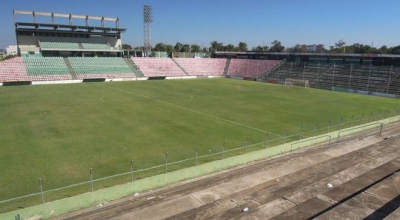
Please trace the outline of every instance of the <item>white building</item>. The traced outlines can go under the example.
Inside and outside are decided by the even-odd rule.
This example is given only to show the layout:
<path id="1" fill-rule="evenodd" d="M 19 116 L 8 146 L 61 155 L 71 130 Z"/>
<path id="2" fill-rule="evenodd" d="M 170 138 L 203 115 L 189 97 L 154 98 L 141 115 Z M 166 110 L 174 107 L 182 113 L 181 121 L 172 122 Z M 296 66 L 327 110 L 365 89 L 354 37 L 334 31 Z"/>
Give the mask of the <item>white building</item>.
<path id="1" fill-rule="evenodd" d="M 17 45 L 10 45 L 6 48 L 6 52 L 7 56 L 10 55 L 18 55 L 18 49 Z"/>

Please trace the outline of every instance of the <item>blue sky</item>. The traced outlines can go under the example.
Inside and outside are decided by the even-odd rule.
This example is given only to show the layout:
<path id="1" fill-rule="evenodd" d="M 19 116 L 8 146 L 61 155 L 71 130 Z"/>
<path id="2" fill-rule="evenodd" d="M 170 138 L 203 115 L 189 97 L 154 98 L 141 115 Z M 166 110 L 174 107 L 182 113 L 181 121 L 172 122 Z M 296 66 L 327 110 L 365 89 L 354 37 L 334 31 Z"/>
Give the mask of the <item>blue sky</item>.
<path id="1" fill-rule="evenodd" d="M 325 44 L 326 49 L 342 38 L 348 45 L 353 43 L 372 44 L 379 47 L 383 45 L 392 46 L 400 45 L 400 0 L 337 0 L 333 1 L 325 0 L 214 0 L 69 0 L 2 0 L 0 10 L 1 17 L 0 24 L 0 48 L 4 48 L 8 45 L 16 44 L 12 13 L 12 9 L 44 11 L 65 13 L 97 15 L 115 17 L 119 17 L 121 21 L 121 26 L 128 29 L 122 38 L 123 42 L 136 46 L 143 46 L 143 22 L 142 11 L 145 4 L 153 6 L 154 18 L 151 41 L 154 46 L 158 42 L 173 44 L 177 42 L 209 46 L 211 41 L 216 40 L 227 44 L 231 43 L 237 45 L 239 41 L 244 41 L 251 47 L 264 44 L 269 46 L 273 40 L 280 40 L 284 46 L 293 46 L 297 44 Z M 28 21 L 31 17 L 19 15 L 18 20 Z M 50 18 L 41 17 L 38 21 L 45 22 L 51 22 Z M 68 20 L 58 20 L 64 22 Z"/>

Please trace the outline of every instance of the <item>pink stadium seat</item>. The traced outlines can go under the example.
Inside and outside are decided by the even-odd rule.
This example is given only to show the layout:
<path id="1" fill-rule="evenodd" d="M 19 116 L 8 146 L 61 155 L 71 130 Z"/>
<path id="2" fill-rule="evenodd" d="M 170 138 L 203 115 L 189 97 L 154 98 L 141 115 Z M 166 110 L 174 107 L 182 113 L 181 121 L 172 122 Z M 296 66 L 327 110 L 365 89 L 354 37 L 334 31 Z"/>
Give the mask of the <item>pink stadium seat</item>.
<path id="1" fill-rule="evenodd" d="M 145 77 L 160 76 L 186 76 L 186 74 L 174 63 L 172 59 L 168 58 L 158 58 L 136 57 L 131 57 L 133 61 L 143 73 Z"/>
<path id="2" fill-rule="evenodd" d="M 243 77 L 256 78 L 270 69 L 280 62 L 279 60 L 260 60 L 240 59 L 232 59 L 230 63 L 228 71 L 228 75 L 233 76 L 239 76 Z"/>
<path id="3" fill-rule="evenodd" d="M 223 75 L 223 74 L 227 59 L 225 58 L 174 58 L 175 61 L 184 69 L 185 69 L 188 74 L 194 76 L 219 76 Z"/>

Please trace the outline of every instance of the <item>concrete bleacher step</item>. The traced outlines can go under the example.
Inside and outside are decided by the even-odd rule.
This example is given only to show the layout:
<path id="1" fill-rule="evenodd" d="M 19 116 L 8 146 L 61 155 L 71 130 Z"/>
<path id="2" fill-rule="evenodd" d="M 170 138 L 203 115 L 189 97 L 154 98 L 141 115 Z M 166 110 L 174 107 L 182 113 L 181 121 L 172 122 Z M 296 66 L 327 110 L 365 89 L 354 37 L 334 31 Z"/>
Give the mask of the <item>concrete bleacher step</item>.
<path id="1" fill-rule="evenodd" d="M 341 219 L 382 219 L 388 216 L 396 210 L 400 205 L 400 175 L 395 174 L 380 182 L 363 192 L 359 194 L 345 202 L 337 206 L 331 210 L 317 217 L 319 219 Z"/>
<path id="2" fill-rule="evenodd" d="M 187 71 L 180 65 L 179 64 L 177 61 L 172 58 L 170 58 L 184 73 L 188 76 L 189 75 Z"/>
<path id="3" fill-rule="evenodd" d="M 253 201 L 256 201 L 260 204 L 256 207 L 253 207 L 253 211 L 265 204 L 267 204 L 281 198 L 285 198 L 285 195 L 287 195 L 310 185 L 315 182 L 320 181 L 328 177 L 344 170 L 349 167 L 357 165 L 360 162 L 364 160 L 358 157 L 370 157 L 366 150 L 358 153 L 356 152 L 339 157 L 303 170 L 286 177 L 281 178 L 280 182 L 262 189 L 258 189 L 252 193 L 240 198 L 234 200 L 240 204 L 240 208 L 236 208 L 228 212 L 224 212 L 217 216 L 213 216 L 213 218 L 225 219 L 243 214 L 241 210 L 245 207 L 249 207 L 249 205 L 254 205 Z"/>
<path id="4" fill-rule="evenodd" d="M 343 184 L 315 197 L 302 203 L 291 209 L 286 212 L 276 216 L 271 219 L 291 219 L 295 218 L 306 219 L 312 219 L 322 215 L 332 210 L 341 204 L 345 202 L 358 195 L 368 188 L 386 179 L 394 173 L 400 169 L 400 159 L 395 159 L 370 171 Z"/>
<path id="5" fill-rule="evenodd" d="M 392 154 L 395 149 L 393 148 L 387 148 L 382 151 L 382 154 L 376 155 L 369 158 L 374 158 L 368 161 L 354 166 L 340 172 L 336 174 L 332 175 L 327 178 L 300 189 L 259 207 L 259 208 L 248 214 L 245 216 L 260 217 L 264 216 L 270 218 L 282 213 L 306 201 L 326 192 L 330 190 L 327 186 L 328 182 L 332 184 L 336 187 L 341 185 L 350 180 L 366 173 L 377 167 L 381 166 L 387 162 L 396 158 L 400 155 L 396 154 Z M 273 212 L 269 211 L 273 209 Z"/>
<path id="6" fill-rule="evenodd" d="M 123 58 L 124 60 L 130 68 L 134 74 L 138 77 L 144 77 L 144 75 L 140 70 L 139 68 L 135 67 L 136 66 L 133 62 L 132 59 L 128 58 Z"/>
<path id="7" fill-rule="evenodd" d="M 358 151 L 348 154 L 343 157 L 336 158 L 323 163 L 312 166 L 289 175 L 286 177 L 278 177 L 282 180 L 278 182 L 276 180 L 268 181 L 253 187 L 247 188 L 238 192 L 217 200 L 213 203 L 209 203 L 205 205 L 170 218 L 171 219 L 192 219 L 209 217 L 215 219 L 223 219 L 241 215 L 243 207 L 248 207 L 252 210 L 256 210 L 265 204 L 274 203 L 278 204 L 286 209 L 293 207 L 295 203 L 283 200 L 282 197 L 289 194 L 294 191 L 302 189 L 316 181 L 323 179 L 333 174 L 349 167 L 356 166 L 361 162 L 372 158 L 380 154 L 380 150 L 385 147 L 377 145 L 365 148 L 360 152 Z M 335 167 L 329 171 L 322 171 L 325 169 L 321 169 L 320 174 L 313 171 L 316 167 L 322 167 Z M 394 149 L 387 148 L 389 151 Z M 279 211 L 274 214 L 279 214 Z M 249 215 L 248 213 L 243 215 Z"/>
<path id="8" fill-rule="evenodd" d="M 225 65 L 224 69 L 223 76 L 227 76 L 229 68 L 230 62 L 231 62 L 231 58 L 228 58 Z"/>
<path id="9" fill-rule="evenodd" d="M 63 58 L 65 63 L 66 63 L 66 67 L 67 66 L 73 80 L 74 80 L 78 79 L 76 73 L 72 67 L 72 66 L 68 58 L 66 57 Z"/>

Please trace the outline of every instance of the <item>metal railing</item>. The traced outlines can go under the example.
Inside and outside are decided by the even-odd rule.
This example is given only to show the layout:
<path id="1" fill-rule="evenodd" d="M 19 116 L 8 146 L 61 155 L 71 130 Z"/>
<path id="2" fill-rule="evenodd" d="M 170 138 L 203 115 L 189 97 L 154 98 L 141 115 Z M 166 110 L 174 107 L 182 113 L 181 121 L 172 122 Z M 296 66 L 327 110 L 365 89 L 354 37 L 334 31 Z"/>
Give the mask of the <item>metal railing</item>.
<path id="1" fill-rule="evenodd" d="M 288 129 L 285 129 L 281 134 L 265 133 L 265 140 L 255 143 L 249 144 L 249 136 L 246 137 L 243 145 L 232 149 L 226 149 L 226 139 L 221 146 L 221 151 L 202 155 L 198 155 L 199 146 L 192 152 L 194 156 L 173 161 L 168 161 L 169 157 L 172 153 L 164 152 L 164 163 L 157 165 L 141 169 L 134 170 L 134 160 L 130 161 L 129 171 L 95 179 L 93 176 L 95 169 L 90 168 L 89 173 L 89 180 L 66 186 L 52 189 L 44 190 L 45 179 L 39 178 L 38 192 L 33 193 L 12 198 L 5 199 L 0 201 L 0 205 L 3 204 L 36 196 L 40 196 L 42 205 L 45 201 L 45 194 L 62 190 L 66 190 L 84 185 L 88 185 L 87 192 L 93 192 L 95 189 L 95 183 L 98 182 L 124 176 L 129 177 L 129 182 L 134 182 L 136 174 L 143 173 L 160 169 L 165 169 L 164 173 L 170 173 L 169 166 L 183 164 L 183 165 L 178 168 L 182 169 L 187 167 L 199 165 L 199 160 L 203 159 L 204 164 L 205 162 L 225 159 L 228 153 L 234 153 L 230 156 L 244 154 L 252 151 L 271 148 L 271 147 L 291 142 L 290 147 L 290 154 L 293 150 L 293 146 L 298 145 L 302 143 L 320 139 L 328 139 L 328 146 L 339 142 L 342 133 L 354 130 L 354 134 L 361 133 L 372 128 L 379 128 L 378 134 L 381 134 L 383 127 L 383 123 L 379 122 L 370 123 L 372 122 L 386 118 L 389 118 L 400 115 L 400 111 L 395 108 L 390 111 L 386 109 L 386 114 L 381 111 L 376 114 L 372 113 L 367 116 L 364 114 L 357 118 L 353 116 L 346 121 L 342 118 L 335 124 L 329 121 L 323 126 L 318 126 L 324 123 L 314 123 L 310 130 L 305 130 L 303 125 L 294 133 L 287 135 Z M 328 133 L 334 131 L 339 131 L 336 141 L 336 143 L 332 143 L 332 136 Z M 148 176 L 160 174 L 160 172 L 149 173 Z M 316 142 L 315 145 L 321 145 L 323 142 Z M 122 184 L 128 182 L 120 182 L 116 184 Z M 372 132 L 364 134 L 369 136 Z M 389 125 L 394 122 L 389 120 Z M 190 164 L 183 163 L 190 162 Z M 363 125 L 361 125 L 367 123 L 369 124 Z M 345 128 L 349 129 L 341 130 Z M 351 127 L 358 126 L 355 128 Z"/>

